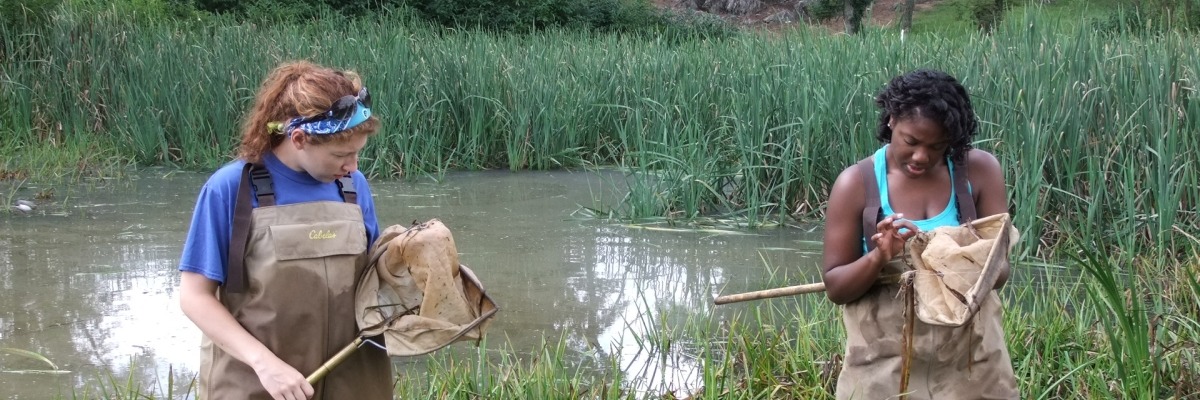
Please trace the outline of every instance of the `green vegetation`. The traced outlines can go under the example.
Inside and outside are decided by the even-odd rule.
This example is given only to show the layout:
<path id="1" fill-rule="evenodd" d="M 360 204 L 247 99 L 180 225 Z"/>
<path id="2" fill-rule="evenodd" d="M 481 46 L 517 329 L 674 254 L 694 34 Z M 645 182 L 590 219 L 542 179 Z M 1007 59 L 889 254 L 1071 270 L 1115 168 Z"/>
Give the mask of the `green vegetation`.
<path id="1" fill-rule="evenodd" d="M 530 35 L 492 35 L 475 31 L 447 32 L 415 24 L 389 24 L 385 16 L 348 25 L 340 20 L 273 26 L 137 19 L 111 11 L 85 14 L 66 11 L 30 34 L 4 34 L 4 48 L 13 55 L 6 66 L 0 120 L 14 154 L 3 168 L 41 171 L 23 148 L 55 149 L 70 143 L 92 143 L 124 159 L 108 163 L 166 164 L 207 170 L 225 161 L 235 146 L 238 120 L 262 74 L 281 59 L 304 58 L 357 69 L 373 83 L 385 133 L 368 145 L 360 168 L 376 176 L 435 176 L 451 169 L 544 169 L 616 164 L 630 169 L 630 200 L 600 213 L 630 219 L 661 218 L 684 220 L 712 214 L 744 219 L 752 225 L 783 222 L 793 213 L 818 218 L 827 189 L 837 172 L 874 148 L 872 95 L 889 77 L 916 67 L 938 67 L 962 78 L 974 95 L 983 124 L 980 146 L 994 151 L 1008 169 L 1013 210 L 1030 254 L 1050 257 L 1068 229 L 1116 239 L 1107 250 L 1123 257 L 1148 252 L 1181 253 L 1195 243 L 1175 233 L 1198 223 L 1197 142 L 1195 89 L 1200 58 L 1187 33 L 1113 36 L 1084 27 L 1068 31 L 1031 13 L 1005 20 L 992 35 L 954 36 L 914 35 L 904 41 L 888 30 L 872 30 L 859 39 L 798 30 L 783 38 L 743 35 L 717 40 L 658 41 L 629 36 L 554 29 Z M 331 46 L 328 37 L 349 37 Z"/>
<path id="2" fill-rule="evenodd" d="M 627 321 L 640 335 L 634 339 L 640 363 L 619 359 L 591 345 L 579 346 L 575 337 L 551 338 L 533 350 L 484 344 L 476 349 L 462 343 L 424 358 L 412 372 L 397 375 L 397 399 L 637 399 L 660 398 L 729 399 L 831 399 L 845 336 L 838 309 L 818 294 L 758 301 L 741 312 L 713 309 L 711 305 L 663 307 L 646 306 L 636 321 Z M 1133 268 L 1142 276 L 1167 275 L 1162 279 L 1137 278 L 1125 267 L 1107 262 L 1102 253 L 1081 248 L 1069 263 L 1047 269 L 1084 270 L 1083 275 L 1052 274 L 1020 286 L 1011 285 L 1002 290 L 1005 335 L 1023 399 L 1121 398 L 1126 399 L 1188 399 L 1200 393 L 1200 373 L 1193 368 L 1200 359 L 1200 284 L 1200 257 L 1183 263 L 1142 260 Z M 189 394 L 153 390 L 154 384 L 107 376 L 86 381 L 83 398 L 175 398 Z M 686 389 L 665 372 L 674 368 L 685 369 Z M 766 288 L 795 282 L 777 281 L 763 283 Z M 1031 271 L 1031 265 L 1021 265 L 1020 270 Z"/>
<path id="3" fill-rule="evenodd" d="M 63 371 L 55 364 L 44 356 L 38 353 L 26 350 L 13 348 L 0 348 L 0 353 L 6 353 L 34 360 L 47 365 L 49 369 L 24 370 L 18 371 L 0 370 L 0 372 L 4 372 L 11 373 L 15 372 L 24 373 L 44 373 L 49 374 L 68 373 L 71 371 Z"/>
<path id="4" fill-rule="evenodd" d="M 365 149 L 360 167 L 373 176 L 437 176 L 454 169 L 552 169 L 617 165 L 627 169 L 630 195 L 595 214 L 631 220 L 683 223 L 713 216 L 758 226 L 819 217 L 835 174 L 875 148 L 873 94 L 892 76 L 919 67 L 941 68 L 965 81 L 984 125 L 977 146 L 993 151 L 1005 166 L 1015 224 L 1022 229 L 1021 260 L 1068 259 L 1062 268 L 1082 274 L 1076 279 L 1006 289 L 1006 335 L 1025 398 L 1182 398 L 1200 393 L 1200 375 L 1184 366 L 1197 365 L 1200 339 L 1200 238 L 1200 148 L 1199 53 L 1187 2 L 1170 12 L 1125 9 L 1116 3 L 1063 0 L 1030 8 L 1012 6 L 988 34 L 978 34 L 959 8 L 948 7 L 915 17 L 914 33 L 903 39 L 891 29 L 868 28 L 859 38 L 802 29 L 777 35 L 722 34 L 664 29 L 621 34 L 550 22 L 528 35 L 442 28 L 420 21 L 409 8 L 388 8 L 361 19 L 327 15 L 298 24 L 240 23 L 204 12 L 183 18 L 160 3 L 120 3 L 99 8 L 76 2 L 50 12 L 6 13 L 0 32 L 0 178 L 12 181 L 116 173 L 132 165 L 159 165 L 208 170 L 226 161 L 237 144 L 238 121 L 263 74 L 281 60 L 301 58 L 356 69 L 366 77 L 385 128 Z M 656 355 L 684 349 L 702 366 L 703 398 L 826 398 L 842 336 L 836 309 L 818 296 L 760 302 L 752 313 L 719 320 L 698 311 L 648 309 L 643 347 Z M 407 398 L 650 398 L 627 388 L 636 378 L 608 359 L 583 363 L 561 340 L 531 358 L 514 351 L 440 355 L 430 360 L 429 376 L 402 377 L 397 391 Z M 106 398 L 147 396 L 139 383 L 110 378 L 87 389 Z"/>
<path id="5" fill-rule="evenodd" d="M 677 353 L 696 354 L 699 387 L 685 393 L 663 389 L 640 393 L 614 391 L 638 377 L 602 360 L 591 363 L 592 371 L 564 361 L 578 358 L 561 344 L 544 346 L 545 353 L 531 355 L 529 360 L 519 359 L 510 353 L 465 355 L 440 354 L 428 360 L 428 374 L 400 377 L 399 398 L 467 398 L 556 399 L 673 398 L 722 399 L 831 399 L 845 339 L 838 311 L 819 294 L 795 298 L 760 301 L 747 313 L 719 320 L 704 310 L 687 312 L 673 309 L 644 310 L 642 314 L 656 330 L 641 343 L 650 357 L 668 360 Z M 1197 319 L 1196 274 L 1200 272 L 1200 263 L 1159 265 L 1185 278 L 1169 288 L 1103 273 L 1076 262 L 1107 268 L 1100 252 L 1081 250 L 1082 259 L 1062 267 L 1087 270 L 1088 274 L 1074 278 L 1048 278 L 1033 285 L 1003 289 L 1007 309 L 1003 325 L 1023 399 L 1102 398 L 1149 399 L 1186 398 L 1200 394 L 1200 375 L 1191 367 L 1200 355 L 1200 323 Z M 1153 307 L 1142 308 L 1130 293 L 1143 293 Z M 668 382 L 652 382 L 649 386 L 664 385 Z M 1098 294 L 1103 300 L 1084 295 Z M 1160 297 L 1149 293 L 1169 293 Z"/>
<path id="6" fill-rule="evenodd" d="M 1137 1 L 1115 0 L 945 0 L 935 8 L 919 14 L 914 18 L 913 31 L 919 33 L 959 34 L 973 32 L 1010 19 L 1025 20 L 1028 13 L 1037 14 L 1039 21 L 1053 23 L 1062 32 L 1070 32 L 1080 29 L 1094 29 L 1110 33 L 1148 32 L 1165 32 L 1173 29 L 1192 30 L 1200 29 L 1200 0 L 1157 0 Z"/>
<path id="7" fill-rule="evenodd" d="M 658 9 L 645 0 L 600 0 L 590 1 L 556 0 L 448 0 L 422 1 L 408 0 L 403 2 L 417 11 L 424 17 L 441 25 L 483 29 L 496 32 L 528 32 L 551 28 L 569 28 L 601 31 L 635 33 L 657 33 L 666 30 L 697 27 L 709 34 L 726 34 L 732 29 L 716 18 L 699 19 L 677 16 Z"/>

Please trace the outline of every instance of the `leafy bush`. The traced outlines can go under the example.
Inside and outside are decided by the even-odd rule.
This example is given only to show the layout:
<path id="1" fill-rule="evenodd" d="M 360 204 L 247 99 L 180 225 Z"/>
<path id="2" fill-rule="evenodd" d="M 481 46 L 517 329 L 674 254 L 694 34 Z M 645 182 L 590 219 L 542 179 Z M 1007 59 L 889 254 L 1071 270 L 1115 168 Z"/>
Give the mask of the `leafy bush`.
<path id="1" fill-rule="evenodd" d="M 976 0 L 974 3 L 970 4 L 971 14 L 980 29 L 990 32 L 997 25 L 1001 22 L 1007 10 L 1007 0 Z"/>
<path id="2" fill-rule="evenodd" d="M 821 21 L 838 17 L 842 15 L 844 8 L 844 0 L 816 0 L 810 5 L 808 9 L 814 19 Z"/>
<path id="3" fill-rule="evenodd" d="M 5 0 L 0 2 L 0 21 L 6 27 L 18 30 L 22 30 L 26 27 L 44 23 L 52 13 L 62 2 L 62 0 Z"/>
<path id="4" fill-rule="evenodd" d="M 372 12 L 400 4 L 404 0 L 225 0 L 166 0 L 173 4 L 180 10 L 192 9 L 210 13 L 232 16 L 239 19 L 258 21 L 291 22 L 321 18 L 327 18 L 333 15 L 356 17 L 367 15 Z"/>
<path id="5" fill-rule="evenodd" d="M 651 34 L 675 38 L 690 37 L 707 38 L 728 36 L 734 29 L 719 18 L 709 15 L 703 16 L 687 14 L 679 15 L 657 9 L 647 0 L 597 0 L 587 1 L 565 0 L 405 0 L 407 4 L 430 20 L 445 26 L 473 28 L 501 32 L 528 32 L 550 28 L 567 28 L 639 34 Z"/>
<path id="6" fill-rule="evenodd" d="M 637 35 L 643 35 L 670 41 L 684 41 L 698 39 L 719 39 L 733 36 L 737 31 L 734 26 L 717 16 L 704 12 L 696 12 L 676 13 L 658 9 L 644 1 L 626 1 L 617 11 L 611 24 L 601 29 L 605 31 Z"/>
<path id="7" fill-rule="evenodd" d="M 1091 19 L 1091 25 L 1098 31 L 1116 35 L 1129 34 L 1139 35 L 1144 34 L 1157 34 L 1174 29 L 1189 30 L 1195 30 L 1200 29 L 1200 0 L 1181 0 L 1177 7 L 1156 6 L 1152 3 L 1139 7 L 1121 8 L 1105 16 Z"/>
<path id="8" fill-rule="evenodd" d="M 846 1 L 850 1 L 854 11 L 851 22 L 855 29 L 860 29 L 862 19 L 865 15 L 866 9 L 872 4 L 873 0 L 816 0 L 811 2 L 807 9 L 811 17 L 818 21 L 823 21 L 841 17 L 845 17 L 846 5 Z"/>

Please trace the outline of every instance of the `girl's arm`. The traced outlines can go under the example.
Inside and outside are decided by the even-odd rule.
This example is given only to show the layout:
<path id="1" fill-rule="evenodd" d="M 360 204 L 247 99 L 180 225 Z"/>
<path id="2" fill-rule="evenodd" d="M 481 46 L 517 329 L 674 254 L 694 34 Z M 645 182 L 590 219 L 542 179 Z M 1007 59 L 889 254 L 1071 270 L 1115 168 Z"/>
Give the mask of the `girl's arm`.
<path id="1" fill-rule="evenodd" d="M 877 247 L 864 255 L 862 248 L 862 214 L 865 204 L 862 178 L 854 165 L 843 171 L 835 181 L 829 197 L 823 243 L 823 278 L 828 298 L 836 304 L 845 304 L 858 299 L 874 285 L 884 265 L 895 256 L 903 252 L 904 241 L 916 234 L 917 227 L 901 215 L 888 216 L 877 224 L 877 234 L 871 238 Z M 904 233 L 900 233 L 900 228 L 908 228 Z"/>
<path id="2" fill-rule="evenodd" d="M 212 342 L 238 360 L 252 367 L 263 385 L 275 400 L 306 399 L 314 393 L 313 388 L 299 371 L 282 361 L 264 345 L 245 330 L 220 302 L 216 296 L 217 282 L 197 273 L 184 271 L 181 278 L 180 293 L 182 310 Z"/>
<path id="3" fill-rule="evenodd" d="M 967 153 L 967 160 L 969 167 L 969 177 L 979 219 L 980 218 L 1008 212 L 1007 194 L 1004 173 L 999 161 L 992 154 L 982 150 L 975 149 Z M 1009 276 L 1010 270 L 1006 264 L 998 275 L 994 288 L 998 289 L 1004 286 Z"/>

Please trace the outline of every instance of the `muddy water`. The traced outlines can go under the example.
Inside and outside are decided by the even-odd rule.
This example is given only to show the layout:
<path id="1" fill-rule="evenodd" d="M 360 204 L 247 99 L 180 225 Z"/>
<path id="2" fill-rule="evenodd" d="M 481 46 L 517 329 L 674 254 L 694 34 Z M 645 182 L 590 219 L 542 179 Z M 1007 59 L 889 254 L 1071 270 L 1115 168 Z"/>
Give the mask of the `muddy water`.
<path id="1" fill-rule="evenodd" d="M 553 342 L 562 337 L 579 352 L 615 356 L 629 371 L 653 371 L 651 380 L 685 388 L 694 375 L 690 365 L 650 366 L 640 359 L 635 337 L 643 334 L 646 309 L 681 308 L 700 314 L 712 312 L 711 300 L 715 294 L 764 289 L 771 270 L 789 275 L 796 283 L 818 280 L 819 232 L 792 228 L 751 231 L 675 229 L 596 220 L 580 214 L 582 208 L 615 204 L 621 176 L 589 172 L 453 173 L 440 182 L 373 181 L 381 226 L 438 218 L 453 230 L 462 262 L 470 266 L 503 309 L 489 330 L 489 345 L 505 343 L 518 351 L 536 350 L 544 336 Z M 133 380 L 158 393 L 184 388 L 198 368 L 200 333 L 179 311 L 177 262 L 196 194 L 207 175 L 148 170 L 126 179 L 50 187 L 27 184 L 16 190 L 0 184 L 3 199 L 27 198 L 53 188 L 54 197 L 31 212 L 0 212 L 0 347 L 37 352 L 58 366 L 60 373 L 47 373 L 48 364 L 0 350 L 0 398 L 35 399 L 76 394 L 104 388 L 97 382 Z M 420 363 L 412 359 L 397 360 L 403 369 Z M 723 312 L 747 307 L 739 304 L 714 311 Z"/>

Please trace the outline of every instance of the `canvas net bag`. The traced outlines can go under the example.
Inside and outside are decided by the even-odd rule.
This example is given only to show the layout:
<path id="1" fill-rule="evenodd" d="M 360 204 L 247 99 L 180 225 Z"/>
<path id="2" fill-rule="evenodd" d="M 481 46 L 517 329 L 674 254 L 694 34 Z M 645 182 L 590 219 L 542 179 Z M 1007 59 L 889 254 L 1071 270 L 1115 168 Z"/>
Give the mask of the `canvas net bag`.
<path id="1" fill-rule="evenodd" d="M 450 230 L 436 218 L 410 227 L 394 225 L 385 229 L 377 241 L 371 256 L 371 261 L 360 280 L 356 295 L 357 322 L 363 337 L 383 335 L 387 351 L 391 356 L 412 356 L 426 354 L 458 341 L 481 339 L 498 308 L 469 268 L 459 263 L 458 254 Z"/>
<path id="2" fill-rule="evenodd" d="M 427 354 L 458 341 L 481 339 L 498 308 L 470 269 L 458 262 L 457 251 L 449 230 L 439 221 L 435 219 L 410 227 L 395 225 L 387 228 L 375 242 L 369 261 L 358 282 L 355 295 L 356 322 L 359 329 L 359 336 L 305 378 L 313 385 L 367 343 L 385 349 L 390 356 L 413 356 Z M 378 335 L 384 337 L 383 345 L 375 339 Z"/>
<path id="3" fill-rule="evenodd" d="M 961 326 L 969 322 L 993 288 L 1000 272 L 1008 267 L 1010 251 L 1019 238 L 1019 232 L 1012 225 L 1010 215 L 1006 213 L 978 219 L 959 226 L 937 228 L 927 232 L 922 232 L 906 243 L 906 259 L 912 268 L 901 281 L 911 281 L 911 289 L 915 296 L 915 314 L 922 322 L 933 325 L 950 326 Z"/>

